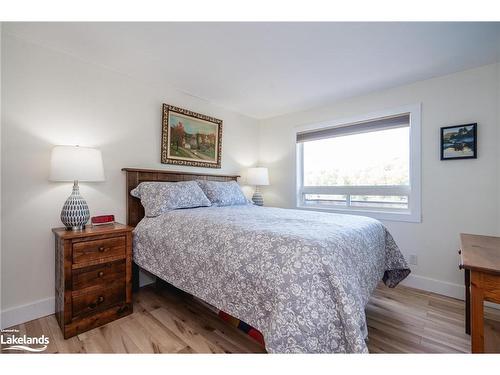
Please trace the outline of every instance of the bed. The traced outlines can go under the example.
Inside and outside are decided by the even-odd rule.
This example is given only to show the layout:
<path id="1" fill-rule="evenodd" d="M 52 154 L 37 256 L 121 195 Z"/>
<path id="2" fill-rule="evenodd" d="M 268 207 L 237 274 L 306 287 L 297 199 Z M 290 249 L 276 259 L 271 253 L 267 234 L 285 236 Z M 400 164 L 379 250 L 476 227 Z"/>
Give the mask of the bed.
<path id="1" fill-rule="evenodd" d="M 140 267 L 178 288 L 253 326 L 263 334 L 267 351 L 273 353 L 366 353 L 367 324 L 364 309 L 372 292 L 382 279 L 388 287 L 394 287 L 410 273 L 408 266 L 389 232 L 379 221 L 366 217 L 246 205 L 222 207 L 208 207 L 174 210 L 153 218 L 145 218 L 139 200 L 128 194 L 142 181 L 181 181 L 201 179 L 216 181 L 236 180 L 237 176 L 191 174 L 178 172 L 125 169 L 127 173 L 127 200 L 128 224 L 134 226 L 134 262 Z"/>

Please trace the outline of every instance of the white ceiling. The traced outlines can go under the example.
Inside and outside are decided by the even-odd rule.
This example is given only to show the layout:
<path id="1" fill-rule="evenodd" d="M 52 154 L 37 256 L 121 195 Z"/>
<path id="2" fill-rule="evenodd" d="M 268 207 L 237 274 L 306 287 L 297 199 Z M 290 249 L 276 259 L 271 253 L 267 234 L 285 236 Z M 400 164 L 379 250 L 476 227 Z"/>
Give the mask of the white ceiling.
<path id="1" fill-rule="evenodd" d="M 4 25 L 4 31 L 91 62 L 102 65 L 146 82 L 173 86 L 180 90 L 218 105 L 255 118 L 262 119 L 309 108 L 337 100 L 499 61 L 500 49 L 500 23 L 9 23 Z"/>

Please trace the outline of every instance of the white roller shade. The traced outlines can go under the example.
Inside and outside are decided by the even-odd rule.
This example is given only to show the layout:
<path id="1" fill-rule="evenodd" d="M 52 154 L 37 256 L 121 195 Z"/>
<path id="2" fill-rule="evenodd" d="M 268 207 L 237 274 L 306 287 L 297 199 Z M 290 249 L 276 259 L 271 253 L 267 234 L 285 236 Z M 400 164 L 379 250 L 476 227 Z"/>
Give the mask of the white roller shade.
<path id="1" fill-rule="evenodd" d="M 410 126 L 410 114 L 406 113 L 400 115 L 375 119 L 370 120 L 357 123 L 342 125 L 341 126 L 329 127 L 301 132 L 297 133 L 296 139 L 297 143 L 317 140 L 342 136 L 369 132 Z"/>

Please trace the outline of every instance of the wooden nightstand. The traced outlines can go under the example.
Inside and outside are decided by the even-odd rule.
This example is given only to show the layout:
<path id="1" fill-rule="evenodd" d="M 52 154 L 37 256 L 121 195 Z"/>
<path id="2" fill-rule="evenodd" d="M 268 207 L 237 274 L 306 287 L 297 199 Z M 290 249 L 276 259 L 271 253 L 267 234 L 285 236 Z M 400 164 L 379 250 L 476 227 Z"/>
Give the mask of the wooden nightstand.
<path id="1" fill-rule="evenodd" d="M 57 228 L 51 229 L 55 235 L 55 279 L 56 317 L 66 339 L 132 313 L 132 227 L 117 223 L 112 225 L 90 226 L 81 231 L 69 231 L 64 228 Z"/>

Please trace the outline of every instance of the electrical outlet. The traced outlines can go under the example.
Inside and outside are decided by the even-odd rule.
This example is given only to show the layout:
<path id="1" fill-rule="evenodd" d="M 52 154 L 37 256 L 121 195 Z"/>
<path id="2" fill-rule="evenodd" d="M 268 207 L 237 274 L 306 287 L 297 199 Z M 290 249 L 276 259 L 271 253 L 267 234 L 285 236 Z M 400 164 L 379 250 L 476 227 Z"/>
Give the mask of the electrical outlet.
<path id="1" fill-rule="evenodd" d="M 412 265 L 418 265 L 418 258 L 416 254 L 410 254 L 409 257 L 409 263 Z"/>

